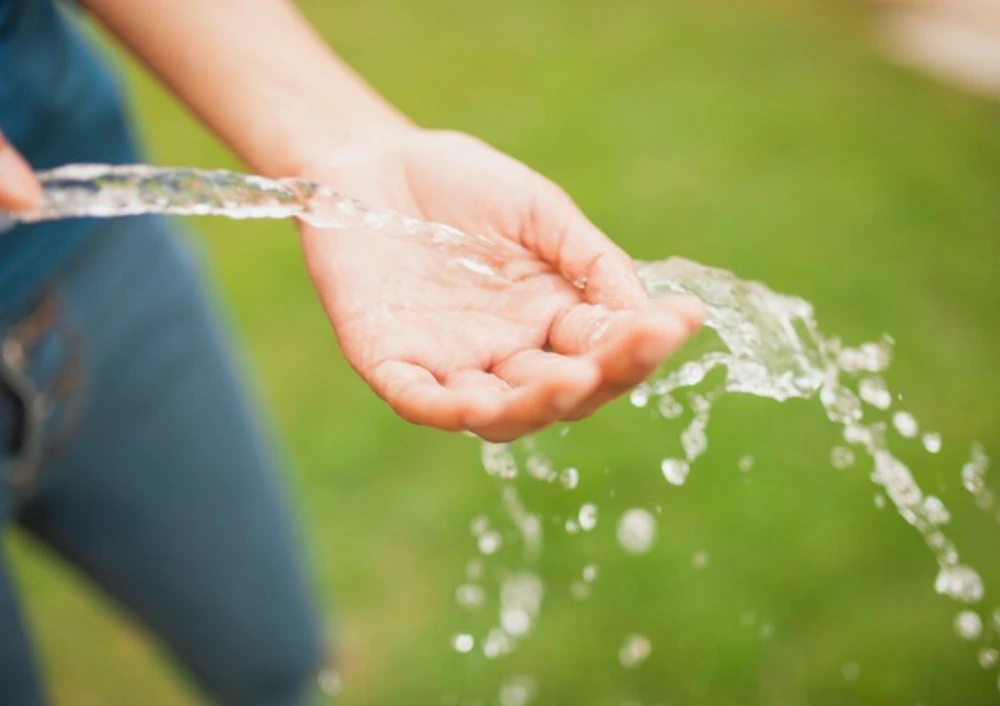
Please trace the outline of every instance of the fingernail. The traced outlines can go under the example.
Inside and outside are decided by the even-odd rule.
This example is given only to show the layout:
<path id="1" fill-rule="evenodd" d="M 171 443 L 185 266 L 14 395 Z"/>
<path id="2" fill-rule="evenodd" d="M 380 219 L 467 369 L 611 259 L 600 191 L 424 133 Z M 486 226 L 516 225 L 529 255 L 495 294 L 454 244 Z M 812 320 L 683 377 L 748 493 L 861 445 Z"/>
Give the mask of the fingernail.
<path id="1" fill-rule="evenodd" d="M 42 196 L 42 191 L 33 172 L 27 163 L 16 150 L 9 146 L 5 146 L 0 151 L 0 194 L 12 207 L 22 209 L 31 208 Z"/>

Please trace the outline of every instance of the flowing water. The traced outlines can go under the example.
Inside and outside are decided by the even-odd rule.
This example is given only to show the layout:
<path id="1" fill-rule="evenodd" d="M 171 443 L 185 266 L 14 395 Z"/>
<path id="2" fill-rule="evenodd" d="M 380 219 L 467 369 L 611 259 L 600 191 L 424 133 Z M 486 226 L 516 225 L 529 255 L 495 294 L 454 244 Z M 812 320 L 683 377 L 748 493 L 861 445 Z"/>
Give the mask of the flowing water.
<path id="1" fill-rule="evenodd" d="M 842 442 L 830 451 L 831 464 L 839 469 L 864 463 L 882 494 L 925 542 L 938 569 L 933 589 L 963 605 L 955 620 L 955 632 L 962 638 L 981 642 L 978 659 L 985 669 L 995 669 L 1000 659 L 983 628 L 983 616 L 977 609 L 985 594 L 978 571 L 966 564 L 944 529 L 951 515 L 940 499 L 921 490 L 908 466 L 889 449 L 888 435 L 917 440 L 930 455 L 941 451 L 942 437 L 931 430 L 921 433 L 916 419 L 905 410 L 893 409 L 894 398 L 883 377 L 891 361 L 890 339 L 850 347 L 820 331 L 809 302 L 776 293 L 762 284 L 742 280 L 731 273 L 678 258 L 638 263 L 638 274 L 652 297 L 681 293 L 701 298 L 708 311 L 706 326 L 719 337 L 719 349 L 656 376 L 630 393 L 632 405 L 653 410 L 663 420 L 691 417 L 680 435 L 682 455 L 662 459 L 660 467 L 666 483 L 681 485 L 708 444 L 707 429 L 713 405 L 723 394 L 738 393 L 780 401 L 799 399 L 815 400 L 828 420 L 840 429 Z M 73 165 L 39 174 L 45 189 L 44 203 L 35 211 L 15 216 L 0 214 L 0 225 L 81 216 L 108 217 L 148 213 L 218 215 L 234 218 L 298 218 L 321 228 L 361 228 L 387 236 L 419 240 L 448 250 L 450 258 L 482 276 L 496 275 L 499 255 L 494 242 L 444 226 L 378 210 L 323 186 L 300 180 L 273 180 L 221 171 L 171 170 L 139 166 Z M 544 549 L 542 508 L 527 508 L 514 482 L 520 475 L 573 490 L 580 473 L 573 467 L 559 471 L 534 439 L 511 445 L 483 444 L 481 462 L 488 473 L 498 478 L 505 522 L 516 530 L 518 561 L 486 569 L 510 536 L 485 515 L 472 520 L 476 549 L 455 598 L 461 607 L 473 609 L 494 598 L 499 607 L 494 626 L 481 634 L 466 632 L 453 635 L 451 647 L 461 654 L 477 653 L 494 660 L 512 652 L 529 635 L 543 607 L 546 587 L 536 568 Z M 634 507 L 614 520 L 620 549 L 634 555 L 649 551 L 657 535 L 657 518 L 645 508 Z M 989 460 L 977 444 L 961 472 L 961 482 L 983 508 L 993 507 L 985 481 Z M 498 696 L 501 706 L 522 706 L 532 701 L 537 687 L 531 675 L 513 675 L 505 682 Z M 623 635 L 618 658 L 623 669 L 640 667 L 655 646 L 642 634 Z M 558 530 L 573 533 L 590 532 L 601 519 L 599 506 L 586 504 Z M 574 596 L 586 597 L 600 574 L 598 565 L 588 564 L 570 590 Z M 701 551 L 692 558 L 693 568 L 704 568 L 710 557 Z M 745 455 L 739 462 L 740 471 L 750 471 L 754 458 Z M 767 623 L 759 628 L 762 636 L 774 631 Z"/>
<path id="2" fill-rule="evenodd" d="M 222 170 L 207 170 L 187 168 L 161 168 L 144 165 L 73 164 L 36 173 L 45 194 L 39 206 L 29 211 L 13 213 L 0 211 L 0 233 L 20 223 L 32 223 L 78 217 L 106 218 L 147 214 L 221 216 L 233 219 L 298 219 L 319 228 L 344 229 L 363 229 L 390 237 L 430 243 L 453 252 L 451 261 L 471 270 L 487 274 L 498 274 L 503 255 L 495 241 L 467 234 L 444 224 L 428 222 L 390 211 L 374 209 L 359 200 L 312 181 L 292 178 L 274 179 Z"/>

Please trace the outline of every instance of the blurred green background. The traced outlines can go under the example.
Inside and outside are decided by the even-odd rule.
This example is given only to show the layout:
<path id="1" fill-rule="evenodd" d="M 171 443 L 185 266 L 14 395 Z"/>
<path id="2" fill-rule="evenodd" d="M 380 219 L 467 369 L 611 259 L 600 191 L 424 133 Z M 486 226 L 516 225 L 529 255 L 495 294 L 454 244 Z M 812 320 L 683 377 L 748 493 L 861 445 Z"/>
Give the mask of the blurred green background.
<path id="1" fill-rule="evenodd" d="M 571 493 L 527 492 L 531 507 L 550 519 L 592 500 L 602 507 L 597 531 L 570 538 L 553 526 L 539 570 L 550 585 L 537 631 L 510 657 L 492 662 L 450 650 L 450 635 L 467 629 L 480 636 L 496 614 L 463 612 L 453 595 L 475 546 L 468 524 L 479 513 L 502 517 L 496 485 L 480 468 L 475 441 L 411 427 L 394 418 L 345 365 L 307 281 L 290 224 L 192 222 L 287 456 L 320 598 L 340 646 L 345 706 L 493 703 L 505 675 L 531 673 L 542 705 L 953 705 L 1000 704 L 995 674 L 976 665 L 976 646 L 957 639 L 951 625 L 960 607 L 933 594 L 934 563 L 916 533 L 892 511 L 876 509 L 867 467 L 833 471 L 828 452 L 838 437 L 815 403 L 776 403 L 732 397 L 721 401 L 709 430 L 710 446 L 684 487 L 667 486 L 659 472 L 659 459 L 676 451 L 678 428 L 621 403 L 569 434 L 556 460 L 580 467 L 583 482 Z M 998 456 L 1000 324 L 1000 119 L 999 107 L 894 67 L 881 58 L 866 6 L 843 2 L 629 0 L 622 2 L 519 0 L 494 3 L 451 0 L 332 2 L 305 0 L 301 6 L 344 57 L 417 122 L 476 133 L 564 184 L 596 222 L 639 258 L 685 255 L 813 300 L 824 329 L 854 343 L 892 333 L 898 358 L 887 379 L 922 424 L 945 435 L 943 453 L 931 458 L 914 441 L 897 447 L 927 489 L 939 493 L 953 511 L 952 531 L 966 560 L 981 569 L 988 585 L 984 616 L 998 604 L 1000 526 L 960 488 L 959 469 L 977 438 Z M 198 704 L 194 691 L 149 638 L 64 567 L 20 537 L 12 541 L 21 584 L 56 704 Z M 140 70 L 126 69 L 153 159 L 166 165 L 236 166 L 232 158 Z M 614 523 L 622 508 L 663 506 L 658 545 L 644 557 L 627 557 L 614 543 Z M 648 635 L 653 655 L 637 670 L 622 670 L 616 655 L 627 633 Z M 590 600 L 574 600 L 566 587 L 588 561 L 602 568 Z M 736 463 L 747 452 L 755 457 L 754 470 L 741 474 Z M 690 557 L 707 551 L 709 566 L 694 570 Z"/>

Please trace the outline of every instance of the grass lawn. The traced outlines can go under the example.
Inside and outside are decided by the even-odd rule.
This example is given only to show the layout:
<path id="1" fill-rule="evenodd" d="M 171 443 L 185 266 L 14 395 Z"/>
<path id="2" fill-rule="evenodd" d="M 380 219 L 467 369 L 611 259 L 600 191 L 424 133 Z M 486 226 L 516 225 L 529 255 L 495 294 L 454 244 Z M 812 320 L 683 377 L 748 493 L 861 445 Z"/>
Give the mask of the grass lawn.
<path id="1" fill-rule="evenodd" d="M 554 531 L 540 571 L 552 584 L 537 632 L 517 653 L 499 663 L 456 655 L 447 644 L 452 633 L 487 625 L 455 607 L 453 591 L 474 548 L 468 522 L 479 513 L 499 514 L 497 488 L 480 468 L 475 441 L 406 426 L 355 377 L 341 357 L 306 279 L 290 224 L 192 221 L 286 453 L 321 600 L 339 636 L 347 706 L 436 706 L 447 695 L 493 704 L 503 674 L 533 673 L 543 706 L 717 706 L 974 705 L 1000 703 L 995 675 L 976 666 L 976 647 L 958 640 L 951 626 L 959 607 L 933 593 L 934 563 L 916 534 L 893 511 L 876 509 L 867 467 L 832 470 L 828 454 L 837 437 L 815 403 L 778 404 L 734 397 L 721 401 L 709 430 L 710 447 L 682 488 L 665 484 L 658 463 L 676 448 L 677 429 L 620 404 L 569 435 L 559 460 L 579 466 L 583 481 L 573 493 L 535 493 L 530 500 L 550 517 L 592 499 L 603 511 L 597 531 L 571 540 Z M 678 254 L 735 271 L 813 300 L 824 328 L 854 343 L 891 332 L 898 356 L 888 381 L 921 423 L 944 434 L 944 449 L 933 459 L 912 443 L 898 446 L 919 479 L 953 509 L 952 532 L 968 561 L 982 569 L 988 588 L 984 612 L 998 606 L 1000 527 L 959 486 L 959 469 L 975 439 L 1000 456 L 1000 320 L 1000 109 L 883 62 L 863 9 L 847 3 L 638 0 L 623 2 L 512 0 L 501 3 L 384 0 L 344 3 L 304 0 L 303 8 L 347 59 L 418 122 L 476 133 L 561 182 L 601 226 L 639 258 Z M 193 691 L 143 634 L 41 551 L 16 537 L 10 544 L 55 701 L 68 706 L 197 704 Z M 127 72 L 154 161 L 166 164 L 234 167 L 236 163 L 149 79 L 130 66 Z M 663 505 L 657 548 L 644 557 L 627 557 L 614 545 L 614 519 L 624 507 Z M 629 672 L 618 666 L 617 650 L 632 631 L 649 635 L 654 651 L 643 667 Z M 591 560 L 602 566 L 592 599 L 580 603 L 563 589 Z M 690 557 L 707 551 L 709 566 L 695 571 Z M 756 458 L 750 474 L 736 470 L 740 456 Z"/>

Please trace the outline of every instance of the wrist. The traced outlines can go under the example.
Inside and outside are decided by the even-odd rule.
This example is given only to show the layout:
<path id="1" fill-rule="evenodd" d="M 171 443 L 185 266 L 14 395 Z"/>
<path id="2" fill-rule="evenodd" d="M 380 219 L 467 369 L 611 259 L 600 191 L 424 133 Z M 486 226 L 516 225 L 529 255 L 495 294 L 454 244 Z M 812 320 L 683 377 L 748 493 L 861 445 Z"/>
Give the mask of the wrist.
<path id="1" fill-rule="evenodd" d="M 261 173 L 276 177 L 319 178 L 324 175 L 327 181 L 358 166 L 363 161 L 370 160 L 372 155 L 389 151 L 392 146 L 425 132 L 387 106 L 387 111 L 375 119 L 364 119 L 337 125 L 332 121 L 316 121 L 318 124 L 297 129 L 291 138 L 285 140 L 284 149 Z"/>
<path id="2" fill-rule="evenodd" d="M 395 163 L 402 159 L 407 145 L 411 145 L 423 139 L 431 132 L 406 121 L 373 126 L 369 125 L 353 129 L 343 134 L 337 139 L 327 139 L 322 144 L 312 143 L 313 149 L 299 153 L 299 157 L 291 160 L 282 175 L 319 181 L 333 188 L 359 197 L 377 185 L 379 181 L 390 175 L 398 173 Z"/>

